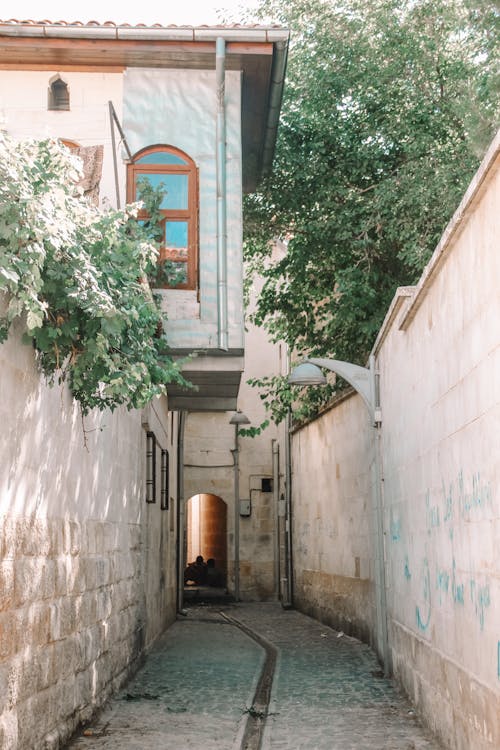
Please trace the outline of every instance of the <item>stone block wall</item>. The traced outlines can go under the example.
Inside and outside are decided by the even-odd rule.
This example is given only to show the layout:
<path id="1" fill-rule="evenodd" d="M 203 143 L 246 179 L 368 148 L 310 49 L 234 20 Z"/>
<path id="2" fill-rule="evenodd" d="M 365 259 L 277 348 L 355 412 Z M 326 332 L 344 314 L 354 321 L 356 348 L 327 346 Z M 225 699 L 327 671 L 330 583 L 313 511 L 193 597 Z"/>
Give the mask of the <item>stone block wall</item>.
<path id="1" fill-rule="evenodd" d="M 354 394 L 339 402 L 319 419 L 302 428 L 293 435 L 292 452 L 294 603 L 297 608 L 346 633 L 376 645 L 373 555 L 374 544 L 371 505 L 371 479 L 370 470 L 373 459 L 373 450 L 368 412 L 360 397 Z"/>
<path id="2" fill-rule="evenodd" d="M 91 414 L 83 421 L 66 388 L 48 388 L 38 373 L 32 349 L 21 344 L 16 329 L 0 349 L 0 391 L 7 396 L 0 403 L 0 725 L 1 750 L 54 750 L 64 743 L 80 723 L 89 720 L 92 714 L 138 665 L 142 655 L 175 616 L 176 567 L 175 562 L 175 502 L 162 512 L 159 495 L 155 504 L 145 503 L 146 430 L 143 422 L 156 433 L 159 446 L 170 449 L 170 496 L 176 498 L 175 471 L 175 443 L 171 434 L 173 427 L 165 402 L 156 400 L 144 414 L 119 409 L 115 413 Z"/>
<path id="3" fill-rule="evenodd" d="M 385 582 L 389 649 L 396 678 L 410 696 L 424 720 L 451 750 L 493 750 L 500 747 L 500 466 L 497 453 L 500 442 L 500 256 L 497 245 L 500 234 L 500 137 L 499 133 L 416 287 L 399 289 L 372 350 L 380 374 L 381 426 L 381 479 Z M 368 474 L 373 465 L 373 430 L 360 396 L 355 395 L 337 404 L 311 424 L 297 431 L 293 438 L 293 480 L 294 556 L 297 606 L 323 620 L 375 643 L 378 639 L 373 614 L 374 569 L 376 554 L 368 501 L 373 487 Z"/>
<path id="4" fill-rule="evenodd" d="M 9 517 L 0 527 L 0 589 L 2 593 L 0 614 L 0 746 L 6 750 L 43 747 L 57 748 L 61 739 L 67 738 L 78 722 L 88 720 L 95 709 L 133 670 L 145 647 L 144 598 L 141 588 L 141 528 L 136 525 L 117 526 L 106 522 Z"/>

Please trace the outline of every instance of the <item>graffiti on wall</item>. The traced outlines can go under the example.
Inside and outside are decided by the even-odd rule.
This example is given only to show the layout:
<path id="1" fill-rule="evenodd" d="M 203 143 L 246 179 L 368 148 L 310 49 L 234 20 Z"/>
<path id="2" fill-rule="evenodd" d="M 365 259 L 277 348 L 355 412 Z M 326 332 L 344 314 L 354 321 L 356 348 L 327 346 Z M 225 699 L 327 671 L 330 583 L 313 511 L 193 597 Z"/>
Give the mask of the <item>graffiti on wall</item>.
<path id="1" fill-rule="evenodd" d="M 429 565 L 427 558 L 424 557 L 422 573 L 422 589 L 420 595 L 420 601 L 416 606 L 416 619 L 418 628 L 423 631 L 427 630 L 430 623 L 432 611 L 431 592 L 431 585 Z"/>
<path id="2" fill-rule="evenodd" d="M 488 610 L 491 604 L 491 593 L 488 579 L 481 575 L 479 581 L 469 554 L 467 561 L 467 570 L 460 566 L 455 559 L 457 541 L 454 537 L 454 531 L 458 533 L 463 524 L 488 517 L 493 509 L 491 484 L 483 480 L 479 472 L 473 474 L 467 483 L 461 470 L 456 479 L 447 485 L 443 481 L 437 498 L 433 499 L 430 489 L 425 494 L 425 528 L 427 536 L 434 538 L 432 546 L 440 551 L 441 561 L 429 562 L 427 551 L 420 567 L 420 574 L 414 583 L 416 625 L 421 632 L 427 631 L 432 617 L 433 598 L 440 607 L 451 601 L 457 610 L 466 611 L 477 620 L 480 630 L 484 629 Z M 404 539 L 404 523 L 399 514 L 391 508 L 389 523 L 389 537 L 392 543 L 402 543 L 403 550 L 409 540 Z M 420 566 L 410 562 L 410 555 L 407 551 L 402 558 L 402 571 L 407 586 L 412 579 L 411 570 Z M 447 537 L 449 542 L 443 545 Z"/>

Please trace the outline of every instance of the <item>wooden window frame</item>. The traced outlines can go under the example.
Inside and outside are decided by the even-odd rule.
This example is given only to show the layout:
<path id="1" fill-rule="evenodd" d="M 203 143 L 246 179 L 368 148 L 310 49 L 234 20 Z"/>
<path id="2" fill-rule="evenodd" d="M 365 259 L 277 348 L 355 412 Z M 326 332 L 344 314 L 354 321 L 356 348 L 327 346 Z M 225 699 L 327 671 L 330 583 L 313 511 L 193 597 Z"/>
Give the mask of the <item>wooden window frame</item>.
<path id="1" fill-rule="evenodd" d="M 68 83 L 64 80 L 60 74 L 57 74 L 49 80 L 48 98 L 47 109 L 50 111 L 70 111 L 70 92 Z"/>
<path id="2" fill-rule="evenodd" d="M 186 221 L 188 226 L 187 269 L 187 282 L 173 286 L 165 285 L 161 288 L 196 290 L 198 286 L 198 257 L 199 251 L 198 228 L 199 199 L 198 180 L 198 170 L 195 163 L 188 154 L 177 148 L 169 145 L 156 145 L 146 147 L 135 154 L 132 160 L 127 166 L 127 202 L 131 203 L 136 200 L 136 185 L 137 177 L 146 174 L 163 174 L 167 175 L 184 174 L 188 176 L 188 209 L 164 209 L 160 211 L 165 223 L 169 220 L 181 220 Z M 156 152 L 167 152 L 186 161 L 186 165 L 170 164 L 142 164 L 135 161 L 143 157 Z M 174 261 L 184 261 L 181 256 L 176 257 L 174 250 L 160 249 L 160 261 L 167 259 Z M 148 219 L 147 211 L 141 210 L 138 214 L 138 220 Z"/>

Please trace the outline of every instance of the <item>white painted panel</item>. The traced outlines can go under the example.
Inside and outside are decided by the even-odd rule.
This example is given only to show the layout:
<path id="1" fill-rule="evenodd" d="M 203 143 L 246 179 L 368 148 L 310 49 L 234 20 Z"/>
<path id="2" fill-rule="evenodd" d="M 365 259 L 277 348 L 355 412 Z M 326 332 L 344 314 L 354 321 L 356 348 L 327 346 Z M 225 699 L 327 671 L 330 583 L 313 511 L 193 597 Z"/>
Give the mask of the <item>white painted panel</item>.
<path id="1" fill-rule="evenodd" d="M 157 144 L 172 145 L 188 153 L 199 169 L 200 205 L 200 303 L 199 312 L 186 303 L 186 295 L 174 290 L 163 293 L 166 311 L 171 311 L 169 323 L 169 342 L 172 347 L 217 347 L 217 254 L 216 153 L 216 90 L 215 71 L 142 69 L 127 69 L 124 78 L 124 126 L 129 145 L 133 153 L 147 146 Z M 226 76 L 227 151 L 227 225 L 229 346 L 238 348 L 243 346 L 242 333 L 243 318 L 242 299 L 242 182 L 241 159 L 241 77 L 239 72 L 227 71 Z"/>

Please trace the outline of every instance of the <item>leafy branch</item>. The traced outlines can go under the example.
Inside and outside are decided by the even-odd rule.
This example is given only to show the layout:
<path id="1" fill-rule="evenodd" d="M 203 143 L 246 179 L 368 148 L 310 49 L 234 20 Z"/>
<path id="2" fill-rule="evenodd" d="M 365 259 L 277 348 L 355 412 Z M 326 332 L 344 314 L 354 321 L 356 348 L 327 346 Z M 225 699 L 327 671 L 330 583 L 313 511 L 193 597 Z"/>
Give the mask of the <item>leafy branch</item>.
<path id="1" fill-rule="evenodd" d="M 87 202 L 75 186 L 81 170 L 80 161 L 57 142 L 51 140 L 18 142 L 0 133 L 0 291 L 5 292 L 6 310 L 0 321 L 0 342 L 7 338 L 12 322 L 21 318 L 25 326 L 24 342 L 35 346 L 39 366 L 50 384 L 66 382 L 85 415 L 92 409 L 140 408 L 155 396 L 164 393 L 169 382 L 176 382 L 188 386 L 177 365 L 167 353 L 166 339 L 162 334 L 165 318 L 147 280 L 156 276 L 158 252 L 157 210 L 161 197 L 158 193 L 145 195 L 150 220 L 142 225 L 136 221 L 139 204 L 130 205 L 123 211 L 101 211 Z"/>

